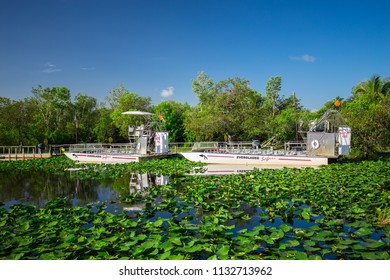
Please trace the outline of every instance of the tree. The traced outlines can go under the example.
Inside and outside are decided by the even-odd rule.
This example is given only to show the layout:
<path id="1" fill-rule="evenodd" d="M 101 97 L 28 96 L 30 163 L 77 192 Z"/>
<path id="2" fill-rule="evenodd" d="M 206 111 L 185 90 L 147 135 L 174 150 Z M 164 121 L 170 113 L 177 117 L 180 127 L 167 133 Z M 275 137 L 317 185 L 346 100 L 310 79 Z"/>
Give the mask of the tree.
<path id="1" fill-rule="evenodd" d="M 183 104 L 176 101 L 171 100 L 167 101 L 163 101 L 153 108 L 156 115 L 162 115 L 163 119 L 163 123 L 165 127 L 168 132 L 170 142 L 185 142 L 185 133 L 184 122 L 185 114 L 190 108 L 188 103 Z"/>
<path id="2" fill-rule="evenodd" d="M 95 136 L 97 141 L 100 142 L 108 142 L 109 137 L 113 138 L 114 142 L 118 142 L 118 139 L 122 139 L 123 138 L 119 136 L 119 129 L 115 126 L 111 117 L 112 111 L 112 110 L 105 107 L 102 107 L 98 109 L 99 114 L 98 119 L 93 129 L 93 133 Z"/>
<path id="3" fill-rule="evenodd" d="M 3 145 L 18 145 L 23 142 L 27 132 L 25 128 L 27 124 L 25 114 L 25 109 L 22 101 L 16 101 L 6 98 L 0 97 L 0 143 Z"/>
<path id="4" fill-rule="evenodd" d="M 366 157 L 371 156 L 378 151 L 382 151 L 390 146 L 390 112 L 389 108 L 390 98 L 390 79 L 388 78 L 381 80 L 379 76 L 375 75 L 370 80 L 362 82 L 353 88 L 352 93 L 352 97 L 341 109 L 342 113 L 352 130 L 352 146 L 355 154 L 361 154 Z"/>
<path id="5" fill-rule="evenodd" d="M 214 83 L 203 71 L 197 75 L 196 79 L 192 81 L 192 88 L 195 95 L 199 98 L 199 102 L 197 105 L 186 111 L 184 120 L 185 134 L 186 139 L 190 141 L 211 141 L 216 138 L 218 133 L 216 128 L 214 124 L 214 120 L 211 114 L 213 106 L 213 93 Z"/>
<path id="6" fill-rule="evenodd" d="M 238 78 L 230 78 L 219 82 L 215 85 L 214 112 L 215 124 L 219 130 L 219 133 L 223 135 L 228 135 L 233 140 L 249 140 L 252 138 L 258 138 L 259 135 L 258 124 L 262 116 L 261 111 L 261 105 L 263 100 L 259 93 L 249 87 L 249 81 Z"/>
<path id="7" fill-rule="evenodd" d="M 17 140 L 12 137 L 12 133 L 11 132 L 12 128 L 10 125 L 10 120 L 13 118 L 11 106 L 12 102 L 10 98 L 0 97 L 0 144 L 3 145 L 10 145 L 14 144 L 15 146 Z"/>
<path id="8" fill-rule="evenodd" d="M 218 135 L 218 131 L 216 126 L 214 124 L 213 116 L 211 116 L 209 108 L 198 104 L 193 107 L 185 113 L 184 123 L 185 131 L 185 136 L 188 141 L 213 141 L 219 138 L 217 137 L 223 135 Z"/>
<path id="9" fill-rule="evenodd" d="M 96 137 L 94 133 L 94 128 L 99 120 L 99 110 L 96 98 L 84 95 L 79 93 L 74 99 L 74 115 L 73 119 L 76 121 L 77 117 L 77 126 L 78 140 L 82 142 L 92 142 L 96 141 Z M 70 123 L 70 128 L 72 132 L 76 130 L 76 126 L 75 122 L 71 122 Z"/>
<path id="10" fill-rule="evenodd" d="M 41 128 L 44 137 L 48 139 L 51 143 L 60 143 L 71 139 L 71 135 L 67 134 L 65 130 L 68 121 L 69 115 L 68 113 L 72 107 L 70 96 L 70 91 L 64 87 L 56 87 L 43 89 L 41 85 L 32 89 L 33 97 L 28 101 L 33 103 L 36 106 L 38 115 L 34 115 L 34 120 L 36 129 Z"/>
<path id="11" fill-rule="evenodd" d="M 274 76 L 268 79 L 266 86 L 266 105 L 270 106 L 271 110 L 271 113 L 272 117 L 275 116 L 278 105 L 280 102 L 279 92 L 281 89 L 281 77 L 279 76 Z"/>
<path id="12" fill-rule="evenodd" d="M 119 102 L 120 97 L 127 91 L 123 85 L 124 84 L 120 84 L 118 88 L 114 88 L 110 91 L 108 96 L 106 96 L 106 99 L 112 109 L 116 108 Z"/>
<path id="13" fill-rule="evenodd" d="M 187 112 L 184 124 L 189 137 L 197 141 L 220 141 L 228 139 L 237 140 L 243 140 L 259 136 L 258 122 L 261 117 L 260 108 L 263 101 L 261 95 L 249 87 L 249 81 L 238 78 L 231 78 L 215 83 L 202 72 L 193 83 L 193 90 L 200 100 L 199 104 Z"/>
<path id="14" fill-rule="evenodd" d="M 362 82 L 353 88 L 353 98 L 357 98 L 360 95 L 371 95 L 372 99 L 381 100 L 383 100 L 385 96 L 390 94 L 390 77 L 386 78 L 382 81 L 379 75 L 373 75 L 370 80 Z"/>
<path id="15" fill-rule="evenodd" d="M 149 112 L 152 110 L 151 99 L 150 97 L 144 97 L 140 96 L 136 93 L 130 92 L 121 85 L 119 89 L 113 89 L 111 92 L 111 98 L 112 102 L 110 106 L 115 105 L 115 107 L 111 107 L 112 111 L 111 116 L 113 123 L 119 130 L 120 141 L 127 141 L 128 132 L 128 128 L 129 124 L 135 124 L 140 123 L 144 121 L 143 117 L 126 115 L 121 114 L 126 111 L 132 110 L 136 110 Z"/>
<path id="16" fill-rule="evenodd" d="M 200 105 L 204 105 L 209 104 L 212 99 L 213 99 L 212 95 L 212 91 L 214 84 L 212 80 L 210 79 L 206 73 L 202 71 L 198 75 L 196 79 L 192 81 L 192 88 L 195 94 L 199 99 L 199 101 Z"/>
<path id="17" fill-rule="evenodd" d="M 301 118 L 300 116 L 303 109 L 300 103 L 300 100 L 296 98 L 295 92 L 288 97 L 287 98 L 280 94 L 282 79 L 280 76 L 273 76 L 268 79 L 266 86 L 266 99 L 264 103 L 263 109 L 265 113 L 264 126 L 268 139 L 273 138 L 277 141 L 282 142 L 289 140 L 298 138 L 297 129 L 298 131 L 298 123 Z"/>
<path id="18" fill-rule="evenodd" d="M 306 119 L 308 112 L 305 112 L 300 104 L 300 100 L 297 99 L 294 92 L 290 97 L 286 98 L 281 98 L 277 114 L 273 117 L 267 120 L 268 125 L 271 129 L 269 132 L 271 137 L 276 136 L 277 139 L 283 142 L 295 139 L 298 140 L 298 126 L 300 121 Z"/>

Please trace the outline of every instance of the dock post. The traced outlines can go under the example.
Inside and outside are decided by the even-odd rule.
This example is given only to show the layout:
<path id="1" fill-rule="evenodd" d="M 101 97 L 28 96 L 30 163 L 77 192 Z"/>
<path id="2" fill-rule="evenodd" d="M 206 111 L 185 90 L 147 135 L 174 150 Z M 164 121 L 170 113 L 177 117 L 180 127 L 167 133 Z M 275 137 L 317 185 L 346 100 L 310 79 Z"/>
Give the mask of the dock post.
<path id="1" fill-rule="evenodd" d="M 9 162 L 11 159 L 11 150 L 12 149 L 8 148 L 8 156 Z"/>

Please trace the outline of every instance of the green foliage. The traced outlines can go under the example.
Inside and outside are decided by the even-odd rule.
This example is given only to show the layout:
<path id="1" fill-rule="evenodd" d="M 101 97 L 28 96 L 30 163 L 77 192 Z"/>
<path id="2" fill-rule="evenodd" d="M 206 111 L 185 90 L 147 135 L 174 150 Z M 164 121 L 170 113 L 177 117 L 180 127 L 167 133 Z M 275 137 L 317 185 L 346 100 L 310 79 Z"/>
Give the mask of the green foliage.
<path id="1" fill-rule="evenodd" d="M 223 141 L 226 137 L 232 140 L 243 140 L 254 137 L 258 137 L 259 131 L 257 130 L 259 119 L 262 115 L 260 109 L 263 100 L 260 94 L 249 87 L 249 81 L 238 78 L 224 80 L 214 84 L 203 72 L 198 75 L 197 80 L 193 81 L 193 89 L 195 93 L 200 99 L 200 103 L 187 113 L 184 124 L 188 135 L 196 141 L 217 140 Z"/>
<path id="2" fill-rule="evenodd" d="M 191 109 L 187 103 L 183 104 L 176 101 L 171 100 L 169 101 L 164 101 L 160 103 L 154 107 L 154 112 L 156 116 L 162 115 L 163 119 L 162 124 L 168 132 L 170 142 L 185 142 L 186 140 L 184 124 L 184 120 L 186 112 Z"/>
<path id="3" fill-rule="evenodd" d="M 97 142 L 108 142 L 109 137 L 112 137 L 114 140 L 114 142 L 119 142 L 118 139 L 120 139 L 118 130 L 115 126 L 112 120 L 111 115 L 112 110 L 103 107 L 99 109 L 99 117 L 94 127 L 93 131 L 94 135 L 96 135 Z"/>
<path id="4" fill-rule="evenodd" d="M 78 124 L 77 133 L 78 139 L 82 139 L 85 142 L 96 142 L 97 138 L 95 134 L 95 130 L 94 129 L 100 118 L 100 114 L 96 98 L 87 96 L 82 94 L 77 94 L 74 100 L 75 115 L 77 116 Z M 75 122 L 70 122 L 71 131 L 76 131 L 76 126 Z M 72 142 L 71 139 L 68 143 Z M 72 139 L 76 139 L 73 136 Z"/>
<path id="5" fill-rule="evenodd" d="M 281 89 L 281 85 L 282 81 L 280 76 L 275 76 L 268 79 L 266 86 L 266 98 L 265 106 L 270 108 L 271 116 L 275 116 L 278 105 L 280 103 L 280 99 L 279 92 Z"/>
<path id="6" fill-rule="evenodd" d="M 0 97 L 0 143 L 3 143 L 3 145 L 18 145 L 22 142 L 28 145 L 31 143 L 31 135 L 28 134 L 29 128 L 29 122 L 31 117 L 28 110 L 27 104 L 21 101 L 14 101 L 7 98 Z"/>
<path id="7" fill-rule="evenodd" d="M 117 89 L 113 89 L 111 94 L 115 100 L 115 107 L 111 107 L 112 111 L 111 115 L 110 115 L 113 123 L 119 130 L 119 135 L 121 138 L 119 142 L 127 142 L 128 131 L 128 127 L 129 123 L 134 123 L 138 124 L 143 122 L 142 117 L 136 116 L 123 115 L 122 113 L 126 111 L 133 110 L 145 111 L 147 112 L 151 111 L 151 97 L 144 97 L 140 96 L 136 93 L 131 92 L 127 91 L 122 85 Z"/>
<path id="8" fill-rule="evenodd" d="M 352 143 L 354 153 L 358 155 L 371 156 L 378 152 L 386 151 L 390 144 L 390 79 L 381 80 L 379 76 L 373 76 L 370 80 L 362 82 L 353 89 L 353 96 L 350 101 L 345 103 L 341 109 L 341 112 L 352 129 L 353 136 Z"/>
<path id="9" fill-rule="evenodd" d="M 72 161 L 65 156 L 59 156 L 57 157 L 45 158 L 33 160 L 17 161 L 0 161 L 0 172 L 7 172 L 15 170 L 22 171 L 27 171 L 31 170 L 38 171 L 45 171 L 53 173 L 61 173 L 65 170 L 69 168 L 79 166 L 73 161 Z"/>
<path id="10" fill-rule="evenodd" d="M 40 142 L 43 142 L 43 139 L 47 138 L 52 143 L 60 143 L 65 133 L 64 129 L 69 119 L 72 115 L 72 106 L 70 96 L 70 92 L 67 88 L 63 87 L 43 88 L 40 84 L 37 88 L 33 88 L 32 91 L 33 96 L 29 101 L 36 109 L 34 119 L 36 127 L 41 129 L 41 134 L 43 132 L 40 137 Z"/>
<path id="11" fill-rule="evenodd" d="M 215 83 L 203 72 L 198 75 L 197 79 L 193 81 L 193 90 L 198 97 L 200 102 L 187 113 L 185 121 L 186 132 L 192 140 L 199 141 L 248 140 L 258 139 L 266 140 L 276 136 L 280 140 L 290 140 L 296 137 L 296 126 L 302 115 L 308 115 L 302 108 L 294 94 L 287 98 L 279 94 L 281 87 L 281 76 L 272 77 L 268 80 L 266 88 L 266 96 L 262 98 L 261 94 L 255 91 L 249 87 L 249 81 L 238 78 L 231 78 Z"/>

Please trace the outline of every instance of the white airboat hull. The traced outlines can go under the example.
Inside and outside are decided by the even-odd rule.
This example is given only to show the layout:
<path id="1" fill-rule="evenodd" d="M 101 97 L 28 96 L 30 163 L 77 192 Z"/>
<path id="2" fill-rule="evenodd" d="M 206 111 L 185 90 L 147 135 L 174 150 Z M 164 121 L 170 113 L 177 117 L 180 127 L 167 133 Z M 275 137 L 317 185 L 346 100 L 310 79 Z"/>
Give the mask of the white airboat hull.
<path id="1" fill-rule="evenodd" d="M 140 156 L 138 155 L 129 155 L 131 154 L 123 155 L 116 155 L 104 154 L 90 153 L 86 153 L 68 152 L 70 153 L 65 153 L 66 156 L 72 160 L 80 162 L 93 163 L 105 163 L 109 164 L 122 163 L 139 162 L 140 160 Z"/>
<path id="2" fill-rule="evenodd" d="M 243 165 L 266 166 L 277 166 L 284 167 L 282 166 L 301 167 L 305 167 L 327 165 L 328 163 L 328 158 L 324 157 L 293 156 L 281 155 L 258 155 L 244 154 L 222 153 L 193 152 L 182 152 L 181 154 L 187 159 L 194 162 L 198 162 L 210 164 L 226 164 Z"/>

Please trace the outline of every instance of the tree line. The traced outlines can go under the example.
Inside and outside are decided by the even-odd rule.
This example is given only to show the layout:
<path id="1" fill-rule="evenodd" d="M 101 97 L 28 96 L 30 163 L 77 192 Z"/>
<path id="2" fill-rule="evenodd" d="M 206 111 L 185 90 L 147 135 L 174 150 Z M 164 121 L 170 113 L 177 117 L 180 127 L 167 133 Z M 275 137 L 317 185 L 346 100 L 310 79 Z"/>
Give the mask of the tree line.
<path id="1" fill-rule="evenodd" d="M 281 94 L 282 80 L 280 76 L 270 77 L 265 86 L 265 95 L 252 89 L 249 81 L 241 78 L 231 78 L 215 82 L 205 73 L 201 71 L 192 82 L 192 89 L 199 102 L 195 105 L 169 100 L 153 105 L 150 97 L 145 97 L 128 90 L 122 85 L 110 91 L 103 102 L 98 102 L 96 98 L 79 93 L 72 100 L 70 91 L 65 87 L 44 88 L 40 85 L 31 91 L 32 95 L 22 100 L 14 100 L 0 96 L 0 146 L 11 145 L 36 145 L 44 141 L 50 144 L 62 144 L 98 142 L 108 142 L 109 139 L 116 143 L 127 142 L 128 125 L 138 121 L 137 117 L 121 114 L 125 111 L 134 110 L 153 112 L 156 123 L 160 121 L 158 117 L 162 115 L 165 121 L 161 124 L 169 133 L 169 142 L 218 141 L 228 141 L 273 140 L 280 143 L 284 141 L 297 139 L 297 125 L 303 122 L 304 128 L 308 129 L 309 122 L 320 117 L 328 109 L 335 109 L 334 101 L 341 101 L 341 106 L 337 108 L 352 129 L 352 138 L 353 152 L 358 155 L 368 156 L 378 152 L 387 151 L 389 147 L 390 131 L 390 78 L 382 78 L 377 75 L 352 87 L 351 96 L 345 100 L 338 97 L 325 103 L 322 108 L 314 112 L 303 107 L 295 93 L 285 96 Z"/>

